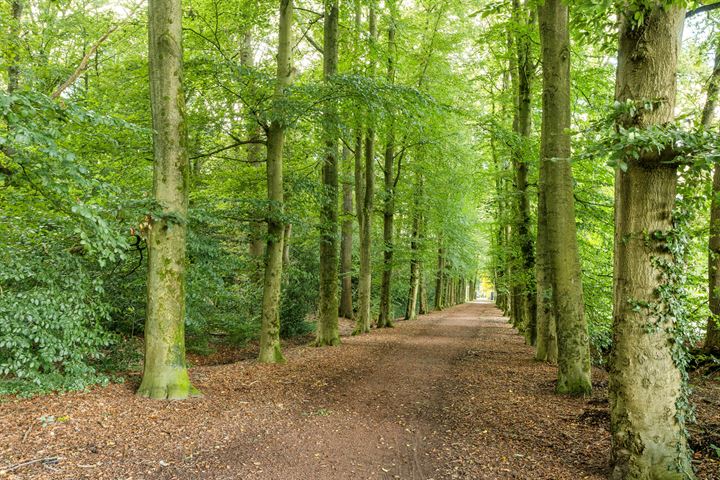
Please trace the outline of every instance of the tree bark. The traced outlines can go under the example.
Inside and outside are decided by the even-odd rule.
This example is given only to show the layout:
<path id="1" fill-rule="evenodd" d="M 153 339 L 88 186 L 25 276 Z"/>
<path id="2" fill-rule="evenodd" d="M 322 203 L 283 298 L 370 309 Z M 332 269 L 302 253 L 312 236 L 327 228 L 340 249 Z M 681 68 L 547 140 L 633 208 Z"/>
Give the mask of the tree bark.
<path id="1" fill-rule="evenodd" d="M 567 4 L 562 0 L 547 0 L 539 9 L 543 67 L 543 103 L 541 153 L 541 162 L 545 174 L 544 181 L 546 237 L 545 260 L 550 268 L 550 283 L 553 294 L 553 315 L 556 323 L 558 355 L 558 378 L 555 391 L 562 394 L 582 395 L 591 393 L 591 366 L 588 328 L 584 315 L 584 305 L 575 215 L 572 172 L 570 160 L 571 151 L 570 128 L 570 61 L 569 12 Z M 546 338 L 551 337 L 546 330 Z"/>
<path id="2" fill-rule="evenodd" d="M 11 53 L 11 60 L 7 68 L 8 78 L 7 91 L 10 95 L 18 89 L 20 82 L 20 62 L 19 45 L 14 43 L 13 48 L 16 50 Z M 19 41 L 20 37 L 23 9 L 24 5 L 22 0 L 13 0 L 11 4 L 11 17 L 13 23 L 11 29 L 14 39 Z"/>
<path id="3" fill-rule="evenodd" d="M 394 318 L 394 309 L 392 303 L 392 277 L 393 269 L 394 241 L 393 237 L 395 205 L 395 134 L 394 120 L 391 118 L 384 158 L 384 198 L 383 221 L 383 238 L 384 244 L 383 253 L 383 272 L 381 286 L 380 310 L 377 327 L 382 328 L 393 327 Z M 395 21 L 395 6 L 394 2 L 388 2 L 389 16 L 389 22 L 387 35 L 388 41 L 388 60 L 387 79 L 390 84 L 394 83 L 395 77 L 396 46 L 395 37 L 396 32 Z"/>
<path id="4" fill-rule="evenodd" d="M 290 262 L 290 249 L 292 233 L 292 227 L 293 227 L 291 223 L 287 223 L 284 225 L 283 238 L 283 267 L 287 267 Z"/>
<path id="5" fill-rule="evenodd" d="M 428 291 L 425 279 L 425 274 L 421 263 L 419 270 L 419 307 L 418 314 L 423 315 L 429 313 L 428 296 L 427 290 Z"/>
<path id="6" fill-rule="evenodd" d="M 557 362 L 558 351 L 555 320 L 553 308 L 552 271 L 550 267 L 548 247 L 547 226 L 546 192 L 547 188 L 546 179 L 547 164 L 541 160 L 539 166 L 538 189 L 538 209 L 536 249 L 536 292 L 537 310 L 536 329 L 537 333 L 535 358 L 539 361 L 545 361 L 553 364 Z"/>
<path id="7" fill-rule="evenodd" d="M 9 60 L 7 68 L 7 94 L 11 95 L 18 90 L 20 83 L 20 61 L 19 46 L 14 43 L 5 47 L 14 49 L 8 53 Z M 11 17 L 10 36 L 15 39 L 20 39 L 21 35 L 21 26 L 23 10 L 23 4 L 22 0 L 13 0 L 11 6 Z M 14 170 L 4 163 L 0 157 L 0 173 L 6 177 L 4 184 L 10 181 L 10 177 L 14 174 Z M 12 148 L 4 145 L 0 149 L 4 156 L 11 160 L 15 153 Z M 15 129 L 15 122 L 9 118 L 6 120 L 8 133 Z"/>
<path id="8" fill-rule="evenodd" d="M 185 298 L 186 244 L 189 189 L 189 164 L 183 83 L 182 16 L 180 0 L 150 0 L 148 7 L 150 92 L 153 130 L 154 160 L 153 192 L 155 200 L 162 208 L 162 217 L 149 217 L 147 240 L 149 254 L 147 280 L 147 308 L 145 328 L 145 350 L 142 380 L 137 395 L 148 398 L 178 400 L 199 393 L 191 384 L 186 367 L 184 330 L 185 314 Z"/>
<path id="9" fill-rule="evenodd" d="M 650 150 L 641 161 L 629 155 L 624 160 L 626 169 L 617 168 L 615 187 L 615 228 L 613 342 L 610 363 L 610 402 L 612 445 L 612 480 L 629 479 L 693 479 L 681 405 L 683 397 L 682 374 L 673 357 L 674 319 L 662 314 L 669 309 L 657 292 L 664 281 L 659 263 L 673 260 L 663 241 L 653 239 L 673 230 L 673 211 L 676 193 L 677 165 L 664 161 L 655 150 Z M 616 89 L 616 100 L 624 104 L 629 100 L 639 107 L 637 113 L 618 119 L 618 126 L 644 128 L 667 123 L 673 119 L 676 90 L 676 74 L 684 17 L 683 9 L 656 0 L 643 9 L 644 21 L 639 27 L 633 20 L 634 11 L 624 11 L 621 16 Z M 648 101 L 656 102 L 652 110 L 641 107 Z"/>
<path id="10" fill-rule="evenodd" d="M 338 317 L 338 181 L 337 106 L 332 103 L 326 107 L 324 118 L 325 140 L 325 158 L 322 170 L 322 182 L 323 192 L 320 215 L 320 274 L 319 303 L 316 342 L 316 346 L 331 346 L 340 345 Z M 325 0 L 324 39 L 324 79 L 327 83 L 337 73 L 338 57 L 338 0 Z"/>
<path id="11" fill-rule="evenodd" d="M 704 347 L 708 352 L 720 353 L 720 210 L 720 167 L 715 166 L 713 173 L 710 218 L 710 232 L 708 250 L 708 286 L 709 304 L 711 315 L 708 319 Z M 707 99 L 702 113 L 701 124 L 705 129 L 711 129 L 715 120 L 720 88 L 720 47 L 717 47 L 715 58 L 714 68 L 707 87 Z"/>
<path id="12" fill-rule="evenodd" d="M 353 318 L 352 272 L 353 227 L 353 189 L 352 164 L 350 159 L 349 150 L 345 147 L 342 154 L 343 164 L 343 213 L 341 245 L 341 289 L 340 308 L 339 315 L 345 318 Z"/>
<path id="13" fill-rule="evenodd" d="M 414 320 L 417 316 L 417 311 L 418 297 L 420 286 L 420 254 L 419 250 L 420 244 L 421 214 L 422 182 L 422 178 L 419 178 L 415 187 L 415 199 L 413 213 L 413 224 L 410 248 L 411 252 L 410 267 L 410 287 L 406 312 L 405 317 L 406 320 Z"/>
<path id="14" fill-rule="evenodd" d="M 393 255 L 394 202 L 393 174 L 394 160 L 394 141 L 391 133 L 385 153 L 385 166 L 384 181 L 385 186 L 384 195 L 383 224 L 383 267 L 380 297 L 380 309 L 377 325 L 378 328 L 393 327 L 391 289 L 392 285 Z"/>
<path id="15" fill-rule="evenodd" d="M 514 324 L 518 329 L 526 334 L 526 341 L 533 346 L 535 342 L 536 302 L 533 282 L 534 278 L 534 250 L 531 227 L 528 175 L 529 166 L 525 155 L 523 142 L 527 142 L 532 133 L 532 118 L 531 114 L 533 65 L 530 44 L 525 31 L 533 21 L 533 15 L 528 13 L 526 5 L 521 6 L 519 0 L 513 0 L 514 15 L 519 25 L 520 32 L 515 41 L 517 57 L 516 69 L 511 72 L 517 79 L 512 83 L 516 86 L 517 103 L 515 111 L 513 127 L 520 140 L 513 152 L 513 162 L 517 215 L 513 229 L 519 253 L 519 258 L 517 264 L 519 271 L 515 274 L 514 311 Z"/>
<path id="16" fill-rule="evenodd" d="M 280 12 L 277 63 L 277 77 L 273 101 L 274 119 L 271 123 L 268 132 L 266 169 L 268 198 L 267 236 L 265 256 L 259 361 L 263 363 L 283 363 L 285 359 L 282 353 L 280 339 L 280 321 L 279 317 L 285 230 L 284 212 L 283 163 L 283 153 L 286 125 L 281 118 L 280 108 L 286 91 L 292 81 L 292 29 L 294 9 L 293 0 L 280 0 Z"/>
<path id="17" fill-rule="evenodd" d="M 445 267 L 444 254 L 444 250 L 442 246 L 442 240 L 440 240 L 440 246 L 438 249 L 438 255 L 436 279 L 434 304 L 435 310 L 442 310 L 444 307 L 443 289 L 444 283 L 444 271 Z"/>
<path id="18" fill-rule="evenodd" d="M 508 168 L 506 160 L 501 163 L 496 146 L 496 131 L 490 135 L 490 146 L 493 163 L 496 169 L 495 192 L 496 197 L 495 206 L 495 216 L 497 224 L 497 229 L 493 238 L 496 253 L 495 257 L 494 274 L 495 302 L 498 308 L 502 310 L 506 316 L 508 312 L 509 300 L 508 294 L 509 290 L 509 268 L 507 250 L 506 233 L 507 225 L 505 220 L 508 208 L 508 204 L 506 200 L 506 182 L 503 174 Z M 491 111 L 494 118 L 496 114 L 496 100 L 493 96 L 491 103 Z M 502 90 L 507 89 L 507 72 L 503 75 Z"/>
<path id="19" fill-rule="evenodd" d="M 375 131 L 371 125 L 367 130 L 365 137 L 364 159 L 365 159 L 364 172 L 365 184 L 363 190 L 362 214 L 359 218 L 360 235 L 360 267 L 358 283 L 358 308 L 356 324 L 353 334 L 361 334 L 369 332 L 372 318 L 371 308 L 372 304 L 372 237 L 372 220 L 374 193 L 374 168 L 375 146 Z M 373 59 L 375 44 L 377 40 L 377 28 L 375 8 L 375 3 L 371 1 L 369 11 L 369 47 L 370 51 L 369 60 L 368 76 L 373 77 L 375 72 L 375 63 Z"/>
<path id="20" fill-rule="evenodd" d="M 546 189 L 545 176 L 545 164 L 541 161 L 539 172 L 538 191 L 538 211 L 537 244 L 536 279 L 537 295 L 537 319 L 536 360 L 549 362 L 553 364 L 557 363 L 558 351 L 556 326 L 553 305 L 553 292 L 551 278 L 551 269 L 549 263 L 547 248 L 547 227 L 546 220 L 547 216 L 545 194 Z"/>

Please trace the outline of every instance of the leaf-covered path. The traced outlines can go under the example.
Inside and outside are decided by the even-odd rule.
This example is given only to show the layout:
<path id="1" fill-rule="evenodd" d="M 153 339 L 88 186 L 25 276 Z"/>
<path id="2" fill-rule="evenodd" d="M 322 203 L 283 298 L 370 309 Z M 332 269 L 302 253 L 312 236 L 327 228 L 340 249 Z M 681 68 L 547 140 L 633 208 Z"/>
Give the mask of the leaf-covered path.
<path id="1" fill-rule="evenodd" d="M 508 325 L 493 304 L 471 303 L 428 315 L 412 322 L 400 322 L 395 329 L 376 331 L 361 337 L 345 338 L 343 347 L 319 349 L 302 347 L 289 350 L 287 366 L 267 366 L 248 361 L 228 365 L 192 368 L 193 381 L 204 391 L 206 397 L 179 403 L 152 402 L 134 397 L 132 382 L 84 393 L 10 402 L 0 405 L 0 468 L 29 460 L 49 459 L 6 472 L 3 478 L 170 479 L 483 479 L 605 479 L 609 441 L 603 374 L 598 372 L 597 398 L 578 399 L 554 396 L 554 367 L 532 361 L 532 351 Z"/>

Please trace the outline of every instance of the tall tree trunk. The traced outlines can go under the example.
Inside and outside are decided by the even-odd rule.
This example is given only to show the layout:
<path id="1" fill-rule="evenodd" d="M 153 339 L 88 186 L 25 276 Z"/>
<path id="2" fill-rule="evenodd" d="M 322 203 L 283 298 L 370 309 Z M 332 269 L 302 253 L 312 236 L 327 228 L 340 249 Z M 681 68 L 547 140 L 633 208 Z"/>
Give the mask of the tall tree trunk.
<path id="1" fill-rule="evenodd" d="M 443 274 L 443 279 L 441 287 L 441 295 L 443 308 L 452 306 L 451 290 L 450 289 L 452 279 L 446 271 L 451 271 L 451 267 L 445 267 L 446 273 Z M 444 264 L 446 261 L 444 259 Z"/>
<path id="2" fill-rule="evenodd" d="M 438 255 L 436 279 L 435 292 L 434 306 L 436 310 L 442 310 L 444 307 L 443 291 L 445 262 L 444 259 L 444 250 L 442 246 L 442 240 L 440 240 L 440 246 L 438 249 Z"/>
<path id="3" fill-rule="evenodd" d="M 419 271 L 419 307 L 418 314 L 423 315 L 429 313 L 428 295 L 428 291 L 426 283 L 424 270 L 421 263 Z"/>
<path id="4" fill-rule="evenodd" d="M 280 12 L 276 83 L 273 101 L 274 119 L 271 123 L 268 131 L 267 154 L 267 187 L 269 204 L 267 222 L 267 241 L 265 249 L 265 259 L 259 361 L 265 363 L 283 363 L 285 359 L 281 351 L 279 315 L 285 231 L 284 214 L 283 161 L 283 153 L 286 125 L 281 118 L 281 103 L 287 89 L 292 81 L 292 44 L 293 0 L 280 0 Z"/>
<path id="5" fill-rule="evenodd" d="M 364 160 L 365 158 L 364 173 L 365 184 L 363 190 L 363 195 L 361 223 L 359 219 L 360 252 L 360 267 L 358 283 L 358 308 L 356 324 L 353 334 L 361 334 L 369 332 L 372 318 L 371 308 L 372 302 L 372 220 L 374 193 L 374 168 L 375 146 L 375 132 L 371 125 L 367 130 L 365 138 Z M 369 11 L 369 61 L 368 76 L 373 77 L 375 73 L 374 51 L 377 38 L 377 29 L 375 3 L 371 1 Z M 361 151 L 358 147 L 357 152 Z"/>
<path id="6" fill-rule="evenodd" d="M 612 479 L 693 479 L 684 424 L 682 374 L 673 358 L 674 320 L 667 315 L 668 305 L 658 294 L 664 280 L 660 264 L 673 259 L 661 238 L 673 229 L 673 211 L 676 193 L 677 165 L 663 157 L 663 152 L 648 148 L 637 160 L 630 155 L 623 159 L 624 167 L 616 169 L 615 192 L 615 216 L 613 346 L 610 363 L 610 402 L 612 445 Z M 618 126 L 645 128 L 672 122 L 676 92 L 676 72 L 684 19 L 684 10 L 655 0 L 641 10 L 643 24 L 638 26 L 633 19 L 636 10 L 625 10 L 621 17 L 616 89 L 616 102 L 631 102 L 639 108 L 636 112 L 618 119 Z M 654 103 L 652 110 L 642 107 L 649 101 Z"/>
<path id="7" fill-rule="evenodd" d="M 502 243 L 505 245 L 505 268 L 504 275 L 506 279 L 505 306 L 503 310 L 503 315 L 510 317 L 511 324 L 515 324 L 512 318 L 514 305 L 516 301 L 515 290 L 515 286 L 514 259 L 511 251 L 513 247 L 512 242 L 512 226 L 508 224 L 502 231 L 503 239 Z"/>
<path id="8" fill-rule="evenodd" d="M 377 325 L 378 328 L 393 327 L 393 308 L 391 296 L 393 261 L 393 254 L 394 202 L 394 189 L 393 185 L 394 161 L 395 154 L 394 145 L 394 134 L 391 130 L 389 134 L 388 142 L 385 153 L 384 172 L 384 183 L 385 187 L 384 194 L 383 225 L 383 267 L 380 297 L 380 309 Z"/>
<path id="9" fill-rule="evenodd" d="M 339 315 L 345 318 L 353 318 L 352 271 L 353 227 L 353 185 L 352 170 L 353 166 L 351 162 L 348 148 L 344 146 L 342 155 L 343 163 L 343 214 L 341 244 L 341 289 L 340 308 Z"/>
<path id="10" fill-rule="evenodd" d="M 537 319 L 536 324 L 537 328 L 536 351 L 535 358 L 540 361 L 545 361 L 551 363 L 557 363 L 558 353 L 556 324 L 553 307 L 553 292 L 551 280 L 552 273 L 549 262 L 547 231 L 547 215 L 545 193 L 547 188 L 545 180 L 546 164 L 541 161 L 539 172 L 538 191 L 538 211 L 537 244 L 536 279 L 537 291 Z"/>
<path id="11" fill-rule="evenodd" d="M 571 146 L 569 131 L 570 127 L 570 66 L 569 13 L 567 4 L 562 0 L 548 0 L 539 8 L 543 67 L 543 102 L 541 160 L 545 175 L 544 181 L 546 236 L 545 261 L 550 265 L 554 315 L 556 324 L 558 351 L 558 377 L 556 392 L 577 395 L 591 393 L 591 366 L 588 328 L 585 319 L 580 263 L 576 229 L 572 171 L 570 162 Z"/>
<path id="12" fill-rule="evenodd" d="M 710 218 L 710 228 L 708 262 L 708 284 L 709 304 L 711 315 L 708 319 L 704 347 L 709 352 L 720 353 L 720 168 L 716 165 L 713 172 Z M 707 99 L 702 113 L 701 124 L 705 129 L 711 129 L 715 120 L 720 88 L 720 45 L 716 51 L 714 68 L 707 89 Z"/>
<path id="13" fill-rule="evenodd" d="M 516 280 L 514 316 L 514 325 L 526 334 L 526 340 L 531 346 L 535 344 L 536 305 L 534 287 L 534 251 L 531 226 L 528 175 L 529 165 L 526 158 L 524 145 L 532 134 L 532 117 L 531 113 L 533 65 L 528 34 L 529 25 L 533 23 L 533 16 L 523 3 L 522 7 L 519 0 L 513 0 L 515 20 L 520 24 L 519 29 L 520 33 L 515 42 L 517 53 L 516 69 L 511 72 L 517 79 L 512 83 L 516 85 L 517 103 L 514 118 L 514 130 L 521 140 L 513 153 L 513 164 L 515 176 L 515 196 L 517 200 L 517 214 L 514 231 L 520 256 L 518 263 L 519 270 L 515 276 Z"/>
<path id="14" fill-rule="evenodd" d="M 145 328 L 145 351 L 142 381 L 137 393 L 140 396 L 155 399 L 184 399 L 199 392 L 192 387 L 186 367 L 184 329 L 185 313 L 185 280 L 187 219 L 189 190 L 189 164 L 183 86 L 182 13 L 180 0 L 150 0 L 148 7 L 150 92 L 152 112 L 154 155 L 154 173 L 153 190 L 155 201 L 162 207 L 163 216 L 157 217 L 149 216 L 148 236 L 147 313 Z"/>
<path id="15" fill-rule="evenodd" d="M 6 53 L 9 58 L 7 69 L 7 94 L 11 95 L 18 90 L 20 83 L 20 60 L 19 45 L 13 42 L 10 45 L 6 46 L 10 51 Z M 16 40 L 21 39 L 21 26 L 23 10 L 23 4 L 22 0 L 13 0 L 11 6 L 11 14 L 10 37 Z M 6 176 L 5 182 L 7 183 L 15 171 L 3 163 L 0 157 L 0 174 Z M 11 159 L 15 153 L 12 149 L 4 145 L 0 150 L 7 158 Z M 15 122 L 8 118 L 7 121 L 7 128 L 8 132 L 12 131 L 15 127 Z"/>
<path id="16" fill-rule="evenodd" d="M 536 329 L 537 333 L 536 346 L 536 360 L 556 363 L 558 354 L 555 318 L 553 308 L 553 294 L 551 278 L 552 270 L 550 266 L 548 246 L 546 196 L 547 187 L 546 176 L 547 163 L 541 159 L 539 167 L 538 188 L 538 199 L 536 255 L 536 292 L 537 310 Z M 543 24 L 542 13 L 541 15 L 541 38 L 547 34 L 542 32 Z"/>
<path id="17" fill-rule="evenodd" d="M 416 318 L 417 312 L 418 295 L 420 286 L 420 257 L 419 248 L 420 244 L 421 214 L 422 182 L 422 178 L 419 178 L 415 187 L 415 199 L 413 213 L 413 224 L 410 248 L 411 252 L 410 267 L 410 288 L 406 312 L 405 319 L 412 320 Z"/>
<path id="18" fill-rule="evenodd" d="M 19 89 L 20 65 L 19 43 L 23 10 L 23 0 L 12 0 L 11 7 L 11 14 L 12 22 L 11 31 L 13 36 L 13 40 L 19 42 L 13 44 L 13 50 L 11 56 L 11 60 L 7 68 L 8 77 L 7 92 L 11 94 Z"/>
<path id="19" fill-rule="evenodd" d="M 321 224 L 320 255 L 320 281 L 316 344 L 318 346 L 331 346 L 340 344 L 338 318 L 338 210 L 338 159 L 337 106 L 331 103 L 326 109 L 324 121 L 325 137 L 325 159 L 322 170 L 322 181 L 323 191 L 320 220 Z M 324 45 L 324 78 L 327 83 L 337 73 L 338 57 L 338 0 L 325 0 Z"/>
<path id="20" fill-rule="evenodd" d="M 284 226 L 283 235 L 283 258 L 282 256 L 283 267 L 287 267 L 290 262 L 290 249 L 292 233 L 292 224 L 287 222 Z"/>
<path id="21" fill-rule="evenodd" d="M 384 191 L 383 232 L 384 250 L 383 259 L 383 272 L 381 286 L 380 311 L 377 326 L 379 328 L 393 327 L 394 315 L 394 309 L 392 303 L 392 283 L 394 243 L 393 237 L 395 202 L 395 154 L 395 143 L 394 120 L 391 118 L 384 158 Z M 388 36 L 388 62 L 387 79 L 390 84 L 394 83 L 395 75 L 395 51 L 396 47 L 395 38 L 396 29 L 395 24 L 395 6 L 393 2 L 388 2 L 389 15 Z"/>
<path id="22" fill-rule="evenodd" d="M 496 132 L 492 132 L 490 136 L 490 145 L 493 162 L 496 170 L 495 189 L 496 200 L 495 203 L 495 216 L 497 224 L 497 229 L 493 239 L 496 255 L 494 270 L 495 304 L 505 313 L 507 312 L 508 302 L 508 272 L 507 252 L 508 246 L 505 241 L 505 235 L 506 225 L 505 218 L 508 206 L 505 200 L 506 194 L 506 183 L 504 178 L 504 174 L 507 169 L 506 162 L 500 162 L 496 146 Z M 491 102 L 492 116 L 495 117 L 496 113 L 496 100 L 494 96 Z M 507 89 L 507 74 L 503 74 L 503 90 Z"/>

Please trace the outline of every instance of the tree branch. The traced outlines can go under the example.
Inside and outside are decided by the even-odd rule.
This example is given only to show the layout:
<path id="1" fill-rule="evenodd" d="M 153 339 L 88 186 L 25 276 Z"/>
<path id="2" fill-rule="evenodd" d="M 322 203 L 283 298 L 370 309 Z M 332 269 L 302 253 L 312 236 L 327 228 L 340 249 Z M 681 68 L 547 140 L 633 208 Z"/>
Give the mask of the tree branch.
<path id="1" fill-rule="evenodd" d="M 316 49 L 319 53 L 324 55 L 324 49 L 311 37 L 309 33 L 305 32 L 304 31 L 303 35 L 306 40 Z"/>
<path id="2" fill-rule="evenodd" d="M 87 68 L 90 59 L 96 52 L 99 47 L 118 27 L 118 25 L 113 25 L 90 49 L 84 56 L 76 69 L 64 83 L 57 87 L 51 96 L 53 99 L 57 99 L 60 95 L 78 79 Z"/>
<path id="3" fill-rule="evenodd" d="M 317 12 L 313 10 L 306 8 L 300 7 L 296 5 L 294 8 L 295 10 L 310 13 L 320 18 L 324 18 L 324 13 Z"/>
<path id="4" fill-rule="evenodd" d="M 344 137 L 340 136 L 340 139 L 343 144 L 350 152 L 354 154 L 355 152 L 355 148 L 348 143 Z"/>
<path id="5" fill-rule="evenodd" d="M 237 141 L 233 144 L 227 146 L 221 147 L 215 150 L 190 157 L 191 161 L 192 160 L 209 157 L 214 155 L 243 145 L 254 144 L 267 144 L 264 140 L 253 138 L 253 139 Z"/>
<path id="6" fill-rule="evenodd" d="M 715 2 L 715 3 L 704 5 L 697 8 L 693 10 L 687 11 L 685 18 L 690 18 L 700 13 L 707 12 L 720 8 L 720 2 Z"/>

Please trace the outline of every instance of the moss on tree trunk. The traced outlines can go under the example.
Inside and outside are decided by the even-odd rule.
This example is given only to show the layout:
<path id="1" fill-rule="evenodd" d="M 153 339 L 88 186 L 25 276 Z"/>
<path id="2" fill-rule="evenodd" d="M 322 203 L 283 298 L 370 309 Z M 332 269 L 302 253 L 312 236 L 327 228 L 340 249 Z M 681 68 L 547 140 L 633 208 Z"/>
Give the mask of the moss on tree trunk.
<path id="1" fill-rule="evenodd" d="M 273 108 L 276 114 L 268 130 L 267 157 L 267 188 L 269 205 L 267 219 L 267 241 L 265 249 L 265 261 L 261 324 L 259 361 L 265 363 L 283 363 L 285 359 L 281 351 L 279 313 L 284 250 L 285 230 L 284 217 L 283 150 L 286 127 L 280 116 L 281 103 L 292 80 L 292 44 L 293 0 L 280 0 L 280 13 L 277 64 L 277 76 L 273 102 Z"/>
<path id="2" fill-rule="evenodd" d="M 323 192 L 320 209 L 320 275 L 319 302 L 316 339 L 316 346 L 332 346 L 340 344 L 338 317 L 338 151 L 337 115 L 336 105 L 331 102 L 326 107 L 324 118 L 325 156 L 322 168 L 322 182 Z M 324 78 L 327 83 L 337 73 L 338 55 L 338 0 L 325 0 L 324 48 Z"/>
<path id="3" fill-rule="evenodd" d="M 395 193 L 396 183 L 399 178 L 395 176 L 395 143 L 394 120 L 391 119 L 388 133 L 384 159 L 384 188 L 383 229 L 383 272 L 381 285 L 380 310 L 377 327 L 382 328 L 393 327 L 394 318 L 394 312 L 391 295 L 393 267 L 394 245 L 393 233 L 395 208 Z M 395 39 L 395 5 L 393 1 L 389 0 L 387 4 L 390 14 L 387 34 L 388 44 L 388 58 L 387 75 L 388 83 L 394 83 L 395 77 L 395 50 L 396 46 Z"/>
<path id="4" fill-rule="evenodd" d="M 154 158 L 153 192 L 155 200 L 162 207 L 162 216 L 150 218 L 148 229 L 147 317 L 145 327 L 145 350 L 143 376 L 137 394 L 146 398 L 179 400 L 198 393 L 191 385 L 186 367 L 184 330 L 185 306 L 186 236 L 190 168 L 188 156 L 182 69 L 183 59 L 182 45 L 181 6 L 179 0 L 151 0 L 148 7 L 150 92 L 152 111 Z"/>
<path id="5" fill-rule="evenodd" d="M 360 263 L 358 283 L 358 302 L 356 324 L 353 333 L 355 335 L 366 333 L 370 331 L 372 316 L 372 218 L 374 200 L 374 168 L 375 146 L 375 131 L 371 125 L 366 131 L 364 147 L 364 184 L 361 194 L 358 198 L 359 250 Z M 368 76 L 373 77 L 375 73 L 375 62 L 372 55 L 377 39 L 377 29 L 375 3 L 370 1 L 368 19 L 369 30 L 368 43 L 370 54 Z M 360 170 L 358 167 L 360 162 L 360 147 L 362 143 L 362 136 L 358 135 L 356 154 L 356 172 Z"/>
<path id="6" fill-rule="evenodd" d="M 570 44 L 569 40 L 568 5 L 561 0 L 548 0 L 539 8 L 543 66 L 543 115 L 541 147 L 541 160 L 544 171 L 544 205 L 546 236 L 545 260 L 550 269 L 553 312 L 557 332 L 558 370 L 557 392 L 576 395 L 589 394 L 592 388 L 590 376 L 591 370 L 588 328 L 585 319 L 579 255 L 576 230 L 572 172 L 570 162 L 571 145 L 569 133 L 570 125 Z"/>

